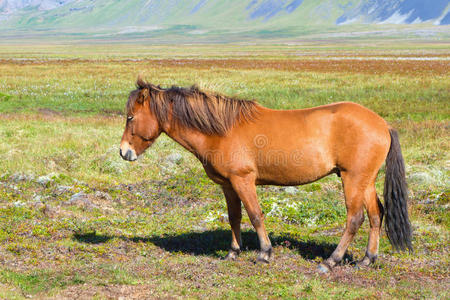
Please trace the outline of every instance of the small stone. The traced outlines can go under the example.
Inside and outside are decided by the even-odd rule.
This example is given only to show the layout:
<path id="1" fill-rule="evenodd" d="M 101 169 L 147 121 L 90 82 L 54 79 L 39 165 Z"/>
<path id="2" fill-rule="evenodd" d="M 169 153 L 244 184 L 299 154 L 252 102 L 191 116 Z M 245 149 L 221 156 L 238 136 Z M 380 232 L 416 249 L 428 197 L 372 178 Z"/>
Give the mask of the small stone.
<path id="1" fill-rule="evenodd" d="M 108 193 L 100 191 L 96 191 L 94 195 L 97 198 L 109 201 L 113 200 L 112 199 L 112 198 Z"/>
<path id="2" fill-rule="evenodd" d="M 70 191 L 71 189 L 72 191 L 72 187 L 70 186 L 59 185 L 56 190 L 56 194 L 60 195 Z"/>
<path id="3" fill-rule="evenodd" d="M 73 182 L 76 184 L 80 185 L 84 185 L 85 183 L 79 180 L 75 179 L 73 179 Z"/>
<path id="4" fill-rule="evenodd" d="M 22 207 L 26 204 L 20 201 L 17 201 L 12 204 L 16 207 Z"/>
<path id="5" fill-rule="evenodd" d="M 299 190 L 295 187 L 291 186 L 287 187 L 285 187 L 284 190 L 286 193 L 293 195 L 297 193 L 298 191 Z"/>
<path id="6" fill-rule="evenodd" d="M 8 188 L 10 188 L 15 191 L 18 191 L 20 189 L 18 187 L 12 184 L 8 186 L 10 187 Z"/>
<path id="7" fill-rule="evenodd" d="M 75 201 L 87 199 L 87 194 L 86 194 L 83 192 L 79 192 L 74 194 L 73 194 L 70 199 L 70 201 Z"/>
<path id="8" fill-rule="evenodd" d="M 10 176 L 10 179 L 15 182 L 24 181 L 29 181 L 34 179 L 34 175 L 30 174 L 28 174 L 14 173 L 14 174 Z"/>
<path id="9" fill-rule="evenodd" d="M 60 174 L 56 172 L 52 172 L 50 173 L 46 176 L 53 180 L 58 178 L 60 175 Z"/>
<path id="10" fill-rule="evenodd" d="M 193 226 L 192 229 L 197 232 L 204 232 L 208 229 L 206 227 L 200 226 Z"/>
<path id="11" fill-rule="evenodd" d="M 34 195 L 33 198 L 34 201 L 37 202 L 41 202 L 41 201 L 43 197 L 40 195 Z"/>
<path id="12" fill-rule="evenodd" d="M 14 173 L 14 174 L 10 176 L 10 179 L 15 182 L 20 182 L 18 181 L 22 180 L 22 174 L 18 173 Z"/>
<path id="13" fill-rule="evenodd" d="M 416 172 L 418 173 L 413 173 L 409 175 L 408 179 L 413 182 L 420 184 L 429 184 L 435 182 L 435 178 L 430 174 L 426 172 Z"/>
<path id="14" fill-rule="evenodd" d="M 81 206 L 87 208 L 92 208 L 93 206 L 92 202 L 89 200 L 88 195 L 83 192 L 79 192 L 77 193 L 72 195 L 72 196 L 69 200 L 64 203 L 67 205 L 76 205 Z"/>
<path id="15" fill-rule="evenodd" d="M 166 157 L 166 162 L 168 162 L 174 164 L 180 164 L 183 159 L 182 155 L 178 153 L 172 153 Z"/>
<path id="16" fill-rule="evenodd" d="M 42 176 L 38 177 L 38 178 L 36 182 L 44 186 L 47 186 L 51 181 L 51 179 L 47 176 Z"/>
<path id="17" fill-rule="evenodd" d="M 32 207 L 38 210 L 43 210 L 46 206 L 45 204 L 40 201 L 35 201 L 37 202 L 32 203 Z"/>

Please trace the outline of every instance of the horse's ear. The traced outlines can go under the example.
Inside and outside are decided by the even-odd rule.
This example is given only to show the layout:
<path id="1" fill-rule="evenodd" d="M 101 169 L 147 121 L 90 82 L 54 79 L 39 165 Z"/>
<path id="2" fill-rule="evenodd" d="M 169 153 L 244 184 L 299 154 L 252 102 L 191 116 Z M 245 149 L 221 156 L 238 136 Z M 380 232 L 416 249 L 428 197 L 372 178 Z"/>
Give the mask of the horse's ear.
<path id="1" fill-rule="evenodd" d="M 147 88 L 143 88 L 140 92 L 139 96 L 137 100 L 138 103 L 142 104 L 145 100 L 146 99 L 150 96 L 149 93 L 149 89 Z"/>
<path id="2" fill-rule="evenodd" d="M 145 88 L 147 84 L 144 79 L 143 79 L 141 74 L 139 74 L 136 82 L 136 86 L 140 89 L 144 88 L 144 86 Z"/>

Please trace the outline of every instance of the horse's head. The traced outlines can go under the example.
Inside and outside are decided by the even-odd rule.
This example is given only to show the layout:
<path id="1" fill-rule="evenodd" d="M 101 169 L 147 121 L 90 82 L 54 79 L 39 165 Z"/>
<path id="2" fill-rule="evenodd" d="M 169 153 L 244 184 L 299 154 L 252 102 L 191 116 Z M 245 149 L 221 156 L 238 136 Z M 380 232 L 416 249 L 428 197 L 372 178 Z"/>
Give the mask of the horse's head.
<path id="1" fill-rule="evenodd" d="M 120 146 L 120 154 L 122 158 L 129 161 L 133 161 L 149 147 L 152 145 L 155 140 L 161 133 L 161 129 L 157 118 L 151 108 L 151 95 L 149 86 L 143 86 L 138 80 L 138 89 L 130 93 L 127 105 L 127 118 L 125 130 L 123 134 Z"/>

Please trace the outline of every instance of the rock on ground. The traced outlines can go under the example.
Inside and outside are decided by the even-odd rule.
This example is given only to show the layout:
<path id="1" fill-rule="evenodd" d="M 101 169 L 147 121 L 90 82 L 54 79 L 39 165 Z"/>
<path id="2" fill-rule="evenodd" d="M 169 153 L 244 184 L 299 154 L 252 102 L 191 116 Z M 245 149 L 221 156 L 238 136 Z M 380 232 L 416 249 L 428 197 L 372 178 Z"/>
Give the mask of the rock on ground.
<path id="1" fill-rule="evenodd" d="M 108 193 L 100 191 L 96 191 L 94 195 L 97 198 L 109 201 L 113 200 L 112 199 L 112 198 Z"/>
<path id="2" fill-rule="evenodd" d="M 48 185 L 52 180 L 50 177 L 46 176 L 41 176 L 35 181 L 38 183 L 44 186 Z"/>
<path id="3" fill-rule="evenodd" d="M 66 205 L 75 205 L 83 207 L 89 209 L 93 207 L 94 206 L 92 202 L 90 200 L 88 196 L 88 195 L 83 192 L 79 192 L 74 194 L 73 194 L 69 200 L 64 203 Z"/>
<path id="4" fill-rule="evenodd" d="M 181 162 L 183 159 L 182 155 L 178 153 L 174 153 L 170 154 L 165 158 L 167 163 L 177 164 L 181 163 Z"/>
<path id="5" fill-rule="evenodd" d="M 60 195 L 70 191 L 72 190 L 72 187 L 71 186 L 59 185 L 56 189 L 56 194 Z"/>
<path id="6" fill-rule="evenodd" d="M 285 186 L 284 191 L 287 193 L 292 195 L 297 193 L 298 191 L 299 190 L 295 187 L 291 186 L 287 187 L 286 188 Z"/>

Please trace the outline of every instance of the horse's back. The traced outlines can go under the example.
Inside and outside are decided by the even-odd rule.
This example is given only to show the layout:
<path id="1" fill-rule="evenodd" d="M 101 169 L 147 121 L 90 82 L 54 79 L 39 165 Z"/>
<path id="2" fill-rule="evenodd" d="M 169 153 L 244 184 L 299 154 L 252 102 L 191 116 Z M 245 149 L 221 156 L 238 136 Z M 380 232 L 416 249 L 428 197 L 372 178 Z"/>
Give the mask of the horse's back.
<path id="1" fill-rule="evenodd" d="M 269 134 L 273 132 L 282 137 L 289 136 L 296 138 L 330 139 L 337 143 L 346 139 L 348 135 L 353 134 L 370 136 L 378 134 L 384 137 L 389 135 L 387 122 L 377 114 L 369 109 L 359 104 L 351 102 L 339 102 L 305 109 L 289 110 L 269 110 L 265 109 L 263 118 L 256 126 L 263 128 Z"/>
<path id="2" fill-rule="evenodd" d="M 251 153 L 258 153 L 256 164 L 262 183 L 291 185 L 311 182 L 338 170 L 359 170 L 365 164 L 369 164 L 376 172 L 386 157 L 390 141 L 387 123 L 378 115 L 372 111 L 358 104 L 350 102 L 341 102 L 307 109 L 293 110 L 272 110 L 264 109 L 258 122 L 246 128 L 247 139 L 256 149 Z"/>

